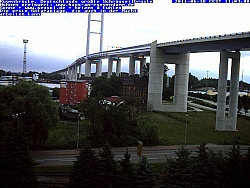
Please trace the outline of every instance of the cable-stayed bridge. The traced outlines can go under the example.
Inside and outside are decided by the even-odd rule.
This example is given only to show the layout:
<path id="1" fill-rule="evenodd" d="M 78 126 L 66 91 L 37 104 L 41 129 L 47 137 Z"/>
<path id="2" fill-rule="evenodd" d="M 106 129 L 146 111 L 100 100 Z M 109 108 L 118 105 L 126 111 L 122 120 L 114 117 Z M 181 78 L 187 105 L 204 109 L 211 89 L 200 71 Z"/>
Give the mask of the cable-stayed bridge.
<path id="1" fill-rule="evenodd" d="M 188 81 L 189 71 L 189 65 L 190 53 L 205 52 L 220 52 L 219 80 L 218 85 L 217 114 L 216 112 L 216 130 L 223 131 L 236 131 L 238 97 L 239 83 L 240 51 L 250 51 L 250 32 L 241 32 L 237 33 L 203 37 L 160 43 L 156 41 L 149 44 L 145 44 L 141 45 L 90 54 L 86 56 L 77 59 L 66 68 L 56 71 L 56 72 L 65 74 L 66 78 L 72 80 L 76 80 L 81 74 L 81 65 L 85 63 L 85 76 L 90 78 L 91 72 L 91 64 L 96 64 L 96 76 L 101 76 L 102 72 L 102 59 L 108 58 L 108 78 L 112 74 L 113 61 L 117 62 L 116 71 L 117 76 L 121 71 L 121 57 L 129 57 L 129 75 L 135 75 L 135 61 L 140 61 L 140 71 L 142 74 L 142 68 L 146 63 L 146 56 L 150 56 L 150 67 L 148 91 L 148 104 L 153 107 L 153 109 L 161 111 L 186 112 L 187 108 Z M 173 104 L 162 104 L 163 68 L 165 63 L 171 64 L 175 64 L 175 78 L 174 97 Z M 230 91 L 229 111 L 227 116 L 225 112 L 226 104 L 227 78 L 228 70 L 228 59 L 232 60 L 231 68 Z"/>

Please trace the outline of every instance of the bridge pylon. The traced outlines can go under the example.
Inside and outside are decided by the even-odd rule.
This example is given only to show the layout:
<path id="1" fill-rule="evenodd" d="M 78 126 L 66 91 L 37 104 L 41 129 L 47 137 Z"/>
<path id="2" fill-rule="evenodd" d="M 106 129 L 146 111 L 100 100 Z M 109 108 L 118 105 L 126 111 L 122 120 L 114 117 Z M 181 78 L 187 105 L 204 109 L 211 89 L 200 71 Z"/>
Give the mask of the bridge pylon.
<path id="1" fill-rule="evenodd" d="M 88 22 L 87 33 L 86 50 L 86 54 L 87 60 L 85 63 L 85 76 L 87 77 L 91 77 L 91 64 L 93 61 L 88 59 L 90 48 L 90 38 L 91 34 L 96 34 L 100 35 L 99 46 L 99 52 L 102 52 L 103 50 L 103 35 L 104 19 L 104 15 L 105 14 L 101 13 L 100 19 L 91 19 L 91 13 L 89 13 L 88 16 Z M 96 77 L 101 76 L 102 74 L 102 62 L 100 58 L 99 60 L 96 64 Z M 95 22 L 100 23 L 100 30 L 99 32 L 93 31 L 91 31 L 91 24 Z"/>

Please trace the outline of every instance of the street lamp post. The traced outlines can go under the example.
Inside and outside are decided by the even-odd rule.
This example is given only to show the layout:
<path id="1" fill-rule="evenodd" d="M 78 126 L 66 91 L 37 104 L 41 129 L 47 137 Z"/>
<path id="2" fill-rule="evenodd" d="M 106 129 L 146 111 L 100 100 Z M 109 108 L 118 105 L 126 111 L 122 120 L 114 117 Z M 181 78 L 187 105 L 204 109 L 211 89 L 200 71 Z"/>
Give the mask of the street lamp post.
<path id="1" fill-rule="evenodd" d="M 207 71 L 206 80 L 206 90 L 208 90 L 208 75 L 209 71 Z"/>
<path id="2" fill-rule="evenodd" d="M 185 131 L 185 145 L 186 147 L 187 137 L 187 124 L 188 114 L 186 114 L 186 118 Z"/>
<path id="3" fill-rule="evenodd" d="M 78 125 L 77 138 L 77 152 L 79 148 L 79 122 L 80 114 L 78 114 Z"/>

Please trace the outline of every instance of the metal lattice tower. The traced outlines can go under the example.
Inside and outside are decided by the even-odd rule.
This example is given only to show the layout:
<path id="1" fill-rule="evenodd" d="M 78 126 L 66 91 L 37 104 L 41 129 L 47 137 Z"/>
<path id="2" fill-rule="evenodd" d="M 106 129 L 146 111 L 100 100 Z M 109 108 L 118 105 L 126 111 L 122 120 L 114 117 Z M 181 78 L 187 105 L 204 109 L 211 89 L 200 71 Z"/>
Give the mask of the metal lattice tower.
<path id="1" fill-rule="evenodd" d="M 27 39 L 23 39 L 24 47 L 24 51 L 23 64 L 23 74 L 26 74 L 26 45 L 28 42 L 28 40 Z"/>

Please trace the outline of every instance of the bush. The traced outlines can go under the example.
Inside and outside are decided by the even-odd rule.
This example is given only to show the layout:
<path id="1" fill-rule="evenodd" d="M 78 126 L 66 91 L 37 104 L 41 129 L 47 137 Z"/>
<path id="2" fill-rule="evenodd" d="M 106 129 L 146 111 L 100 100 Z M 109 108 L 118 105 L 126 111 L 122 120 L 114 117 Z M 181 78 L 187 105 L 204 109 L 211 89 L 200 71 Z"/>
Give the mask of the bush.
<path id="1" fill-rule="evenodd" d="M 140 139 L 143 143 L 143 145 L 148 146 L 154 146 L 159 144 L 159 131 L 157 126 L 147 126 L 145 124 L 142 128 L 141 133 L 141 137 Z"/>

